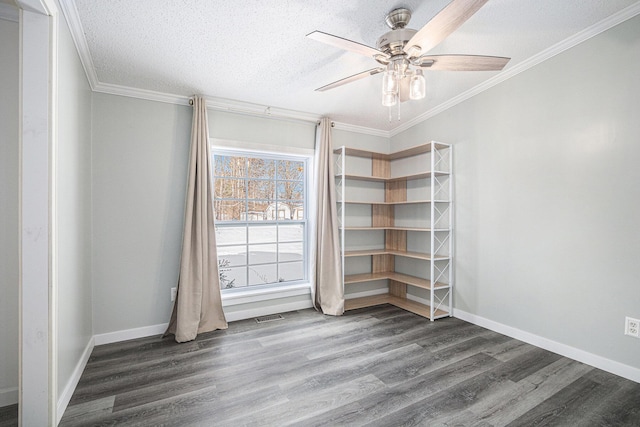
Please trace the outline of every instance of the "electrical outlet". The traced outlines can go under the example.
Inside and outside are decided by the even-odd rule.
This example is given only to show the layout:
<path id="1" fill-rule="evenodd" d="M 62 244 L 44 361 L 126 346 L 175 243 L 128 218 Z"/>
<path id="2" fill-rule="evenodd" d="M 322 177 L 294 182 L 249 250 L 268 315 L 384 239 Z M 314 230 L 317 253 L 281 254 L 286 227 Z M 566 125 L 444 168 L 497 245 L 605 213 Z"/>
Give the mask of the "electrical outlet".
<path id="1" fill-rule="evenodd" d="M 174 302 L 176 300 L 177 294 L 177 287 L 173 287 L 172 289 L 171 287 L 171 302 Z"/>
<path id="2" fill-rule="evenodd" d="M 640 320 L 628 317 L 626 317 L 625 326 L 625 334 L 631 336 L 638 338 L 640 338 Z"/>

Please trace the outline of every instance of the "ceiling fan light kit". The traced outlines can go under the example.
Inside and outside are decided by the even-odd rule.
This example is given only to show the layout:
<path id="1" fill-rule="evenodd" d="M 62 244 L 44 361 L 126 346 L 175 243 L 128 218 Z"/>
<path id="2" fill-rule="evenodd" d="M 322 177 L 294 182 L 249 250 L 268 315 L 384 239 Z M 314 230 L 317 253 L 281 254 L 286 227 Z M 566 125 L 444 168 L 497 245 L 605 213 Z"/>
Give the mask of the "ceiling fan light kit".
<path id="1" fill-rule="evenodd" d="M 382 72 L 382 105 L 390 107 L 400 102 L 423 99 L 426 95 L 426 83 L 422 69 L 457 71 L 501 71 L 510 58 L 488 56 L 466 55 L 430 55 L 426 54 L 466 21 L 489 0 L 453 0 L 419 30 L 406 28 L 411 18 L 411 11 L 405 8 L 393 9 L 384 20 L 391 30 L 381 36 L 376 43 L 377 49 L 336 36 L 318 31 L 311 32 L 307 37 L 356 53 L 368 56 L 385 66 L 356 74 L 321 87 L 316 91 L 325 91 Z"/>
<path id="2" fill-rule="evenodd" d="M 426 83 L 421 69 L 417 69 L 411 77 L 410 84 L 410 99 L 417 100 L 425 98 L 426 94 Z"/>

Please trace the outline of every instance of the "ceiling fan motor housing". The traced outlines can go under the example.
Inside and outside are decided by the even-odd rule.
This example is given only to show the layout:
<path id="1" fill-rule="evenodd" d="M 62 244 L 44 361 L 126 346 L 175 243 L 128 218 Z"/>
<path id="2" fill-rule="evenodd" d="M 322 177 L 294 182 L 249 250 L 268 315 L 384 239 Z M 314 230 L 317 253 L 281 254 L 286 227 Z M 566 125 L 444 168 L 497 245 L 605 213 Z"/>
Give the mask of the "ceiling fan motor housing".
<path id="1" fill-rule="evenodd" d="M 379 38 L 377 42 L 377 48 L 391 56 L 400 55 L 404 54 L 403 48 L 406 44 L 413 36 L 418 31 L 408 28 L 397 28 L 399 29 L 392 30 L 386 33 Z"/>

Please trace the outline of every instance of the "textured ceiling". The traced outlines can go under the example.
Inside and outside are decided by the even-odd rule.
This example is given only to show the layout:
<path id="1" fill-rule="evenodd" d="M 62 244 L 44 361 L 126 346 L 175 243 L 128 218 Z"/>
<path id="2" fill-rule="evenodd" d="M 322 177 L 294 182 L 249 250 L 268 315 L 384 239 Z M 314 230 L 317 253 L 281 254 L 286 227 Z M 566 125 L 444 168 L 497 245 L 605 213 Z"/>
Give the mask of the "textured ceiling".
<path id="1" fill-rule="evenodd" d="M 319 30 L 372 46 L 388 28 L 384 23 L 385 14 L 396 7 L 408 7 L 413 13 L 409 28 L 419 29 L 447 4 L 448 0 L 416 0 L 394 1 L 368 0 L 245 0 L 223 1 L 201 0 L 74 0 L 99 82 L 185 96 L 198 94 L 329 116 L 338 122 L 389 131 L 496 75 L 499 72 L 458 72 L 436 71 L 426 72 L 427 96 L 425 100 L 405 102 L 401 106 L 401 121 L 389 121 L 389 111 L 380 104 L 381 74 L 321 93 L 314 89 L 344 77 L 375 67 L 377 63 L 371 59 L 326 45 L 305 37 L 310 31 Z M 431 52 L 505 56 L 513 58 L 503 72 L 638 1 L 634 0 L 490 0 L 484 7 Z"/>

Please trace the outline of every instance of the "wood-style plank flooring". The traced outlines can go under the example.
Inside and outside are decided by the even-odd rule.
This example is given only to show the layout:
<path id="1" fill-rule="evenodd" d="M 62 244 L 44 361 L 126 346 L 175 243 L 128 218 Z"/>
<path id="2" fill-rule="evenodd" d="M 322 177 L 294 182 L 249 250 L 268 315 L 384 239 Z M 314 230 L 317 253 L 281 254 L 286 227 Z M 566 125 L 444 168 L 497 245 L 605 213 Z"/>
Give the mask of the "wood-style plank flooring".
<path id="1" fill-rule="evenodd" d="M 61 426 L 128 425 L 153 426 L 354 426 L 361 425 L 384 426 L 412 425 L 501 426 L 563 425 L 570 426 L 640 426 L 640 384 L 619 377 L 454 318 L 447 318 L 433 322 L 394 307 L 386 305 L 348 312 L 342 317 L 323 316 L 312 310 L 284 313 L 285 319 L 257 325 L 254 319 L 230 323 L 228 330 L 208 333 L 189 343 L 177 344 L 170 338 L 152 337 L 96 347 L 61 422 Z"/>
<path id="2" fill-rule="evenodd" d="M 6 406 L 4 407 L 0 407 L 0 427 L 13 427 L 18 425 L 18 404 Z"/>

